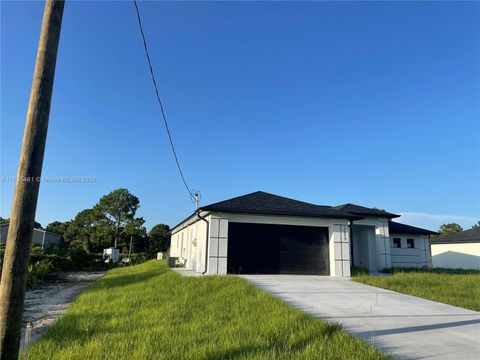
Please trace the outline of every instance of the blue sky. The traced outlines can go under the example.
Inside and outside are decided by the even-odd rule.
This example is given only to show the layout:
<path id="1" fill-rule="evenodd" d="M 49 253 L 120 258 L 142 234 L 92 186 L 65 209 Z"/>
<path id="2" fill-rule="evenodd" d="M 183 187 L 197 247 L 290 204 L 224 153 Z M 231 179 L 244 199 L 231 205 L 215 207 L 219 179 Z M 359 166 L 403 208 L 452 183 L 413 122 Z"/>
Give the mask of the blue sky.
<path id="1" fill-rule="evenodd" d="M 480 47 L 479 43 L 480 3 L 470 2 L 379 2 L 237 3 L 203 2 L 199 3 L 139 2 L 160 89 L 179 156 L 190 186 L 201 191 L 203 205 L 257 190 L 261 190 L 318 204 L 334 205 L 351 202 L 404 214 L 401 221 L 434 229 L 443 222 L 455 221 L 469 228 L 480 216 Z M 42 183 L 36 219 L 44 225 L 54 220 L 70 220 L 79 211 L 94 205 L 103 194 L 124 186 L 141 199 L 139 215 L 144 216 L 148 228 L 157 223 L 175 224 L 194 211 L 177 173 L 153 91 L 132 2 L 76 2 L 66 3 L 57 67 L 43 176 L 95 176 L 96 183 Z M 1 177 L 16 175 L 43 8 L 42 2 L 1 2 Z M 0 216 L 9 218 L 14 184 L 4 181 L 1 185 Z"/>

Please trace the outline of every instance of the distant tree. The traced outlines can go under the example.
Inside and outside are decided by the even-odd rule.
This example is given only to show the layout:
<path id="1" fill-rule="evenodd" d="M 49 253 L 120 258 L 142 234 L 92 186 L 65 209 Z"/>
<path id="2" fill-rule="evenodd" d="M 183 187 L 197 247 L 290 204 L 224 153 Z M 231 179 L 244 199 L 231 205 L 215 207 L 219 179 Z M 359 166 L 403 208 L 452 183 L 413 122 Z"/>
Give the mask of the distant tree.
<path id="1" fill-rule="evenodd" d="M 463 229 L 459 224 L 455 223 L 449 223 L 445 224 L 442 224 L 438 230 L 439 236 L 443 236 L 458 232 L 463 231 Z"/>
<path id="2" fill-rule="evenodd" d="M 472 224 L 472 229 L 476 228 L 480 228 L 480 219 L 478 222 L 473 225 Z"/>
<path id="3" fill-rule="evenodd" d="M 113 234 L 107 222 L 102 219 L 98 216 L 97 212 L 92 209 L 87 209 L 78 213 L 74 219 L 75 220 L 70 221 L 63 234 L 64 240 L 66 247 L 81 249 L 89 253 L 96 252 L 101 252 L 103 248 L 109 247 L 112 241 Z"/>
<path id="4" fill-rule="evenodd" d="M 113 191 L 107 195 L 103 196 L 94 208 L 96 215 L 107 222 L 113 233 L 114 246 L 117 247 L 122 235 L 132 235 L 143 224 L 144 220 L 141 218 L 134 218 L 139 205 L 139 199 L 133 195 L 126 189 L 121 188 Z"/>
<path id="5" fill-rule="evenodd" d="M 10 220 L 9 218 L 4 218 L 0 217 L 0 225 L 5 224 L 9 224 Z M 34 228 L 39 229 L 43 229 L 41 224 L 35 221 L 34 224 Z"/>
<path id="6" fill-rule="evenodd" d="M 146 252 L 148 249 L 148 238 L 146 229 L 143 225 L 145 220 L 141 217 L 132 219 L 120 232 L 118 245 L 122 250 L 123 253 L 127 253 L 129 249 L 130 239 L 131 237 L 132 241 L 132 252 L 136 253 L 141 252 Z"/>
<path id="7" fill-rule="evenodd" d="M 54 233 L 58 235 L 60 235 L 62 244 L 64 244 L 65 246 L 64 239 L 64 235 L 71 221 L 63 222 L 58 221 L 54 221 L 46 226 L 45 229 L 46 231 Z"/>
<path id="8" fill-rule="evenodd" d="M 70 222 L 70 221 L 65 222 L 55 221 L 53 222 L 48 224 L 45 228 L 46 231 L 50 232 L 63 236 L 64 233 Z"/>
<path id="9" fill-rule="evenodd" d="M 62 235 L 64 247 L 86 251 L 88 253 L 98 253 L 114 244 L 124 253 L 128 252 L 131 238 L 133 252 L 148 252 L 149 246 L 147 232 L 144 226 L 144 219 L 140 217 L 134 217 L 139 206 L 139 201 L 137 197 L 129 193 L 127 189 L 118 189 L 104 196 L 103 196 L 93 208 L 83 210 L 78 213 L 73 220 L 65 222 L 55 221 L 48 225 L 45 230 Z"/>
<path id="10" fill-rule="evenodd" d="M 168 225 L 164 224 L 157 224 L 151 229 L 148 235 L 149 245 L 149 253 L 154 254 L 157 252 L 165 252 L 170 246 L 170 229 Z"/>

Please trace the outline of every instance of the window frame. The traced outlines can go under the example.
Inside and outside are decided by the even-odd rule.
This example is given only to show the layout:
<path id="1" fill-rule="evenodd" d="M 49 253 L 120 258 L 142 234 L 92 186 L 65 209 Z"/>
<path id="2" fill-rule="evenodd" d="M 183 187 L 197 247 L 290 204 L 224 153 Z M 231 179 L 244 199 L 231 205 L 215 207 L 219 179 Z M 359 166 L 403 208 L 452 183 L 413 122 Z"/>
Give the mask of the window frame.
<path id="1" fill-rule="evenodd" d="M 393 238 L 393 248 L 399 248 L 403 247 L 401 245 L 401 238 Z"/>
<path id="2" fill-rule="evenodd" d="M 407 238 L 407 248 L 412 249 L 416 248 L 415 247 L 415 239 L 413 238 Z"/>

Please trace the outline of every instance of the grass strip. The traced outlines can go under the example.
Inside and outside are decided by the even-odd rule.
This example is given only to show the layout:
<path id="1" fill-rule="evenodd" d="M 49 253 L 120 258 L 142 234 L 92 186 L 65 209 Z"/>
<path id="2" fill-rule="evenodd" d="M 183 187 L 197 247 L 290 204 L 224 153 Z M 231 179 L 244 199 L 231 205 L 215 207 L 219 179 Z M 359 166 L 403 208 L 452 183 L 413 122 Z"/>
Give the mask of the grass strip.
<path id="1" fill-rule="evenodd" d="M 295 309 L 278 299 L 251 285 L 243 279 L 233 276 L 182 277 L 169 269 L 161 261 L 152 261 L 140 265 L 112 270 L 96 282 L 74 302 L 66 315 L 57 321 L 28 351 L 28 359 L 169 359 L 319 359 L 386 359 L 390 357 L 345 332 L 338 326 L 329 324 Z"/>
<path id="2" fill-rule="evenodd" d="M 427 299 L 473 310 L 480 311 L 480 273 L 462 274 L 456 274 L 425 272 L 405 272 L 397 271 L 392 274 L 392 276 L 378 277 L 363 275 L 355 277 L 352 280 L 362 283 L 386 289 Z"/>

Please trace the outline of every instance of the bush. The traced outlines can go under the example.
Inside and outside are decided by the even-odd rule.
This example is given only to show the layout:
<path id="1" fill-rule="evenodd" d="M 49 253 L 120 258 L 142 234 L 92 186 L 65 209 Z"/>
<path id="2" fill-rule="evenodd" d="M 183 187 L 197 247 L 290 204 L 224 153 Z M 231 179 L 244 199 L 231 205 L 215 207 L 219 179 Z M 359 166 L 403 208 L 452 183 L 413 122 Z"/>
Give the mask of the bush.
<path id="1" fill-rule="evenodd" d="M 50 274 L 56 271 L 68 271 L 91 270 L 105 268 L 105 264 L 101 260 L 101 254 L 96 254 L 88 253 L 83 250 L 74 249 L 70 249 L 58 251 L 52 249 L 42 250 L 41 246 L 33 245 L 31 251 L 29 265 L 27 271 L 27 286 L 30 287 L 34 284 L 45 278 Z M 1 275 L 5 245 L 0 246 L 0 275 Z M 144 260 L 138 262 L 144 262 Z"/>
<path id="2" fill-rule="evenodd" d="M 147 253 L 132 253 L 130 257 L 130 264 L 138 264 L 143 263 L 151 259 L 151 256 Z"/>
<path id="3" fill-rule="evenodd" d="M 44 254 L 44 250 L 42 249 L 41 245 L 36 244 L 32 244 L 31 248 L 30 255 L 31 258 L 40 257 Z"/>
<path id="4" fill-rule="evenodd" d="M 351 276 L 358 276 L 365 275 L 369 275 L 369 272 L 367 268 L 358 266 L 352 266 L 351 269 Z"/>
<path id="5" fill-rule="evenodd" d="M 30 286 L 38 282 L 48 276 L 54 269 L 52 262 L 44 259 L 31 264 L 28 266 L 27 281 L 27 285 Z"/>
<path id="6" fill-rule="evenodd" d="M 63 254 L 63 256 L 66 256 L 69 262 L 68 264 L 63 264 L 66 265 L 60 269 L 64 270 L 80 270 L 95 269 L 103 265 L 102 258 L 101 254 L 89 253 L 82 249 L 67 249 Z"/>
<path id="7" fill-rule="evenodd" d="M 31 264 L 44 259 L 51 261 L 55 269 L 59 271 L 76 271 L 81 270 L 96 269 L 102 264 L 100 260 L 102 255 L 88 253 L 80 249 L 70 249 L 58 251 L 47 250 L 43 251 L 32 250 L 30 261 Z"/>

